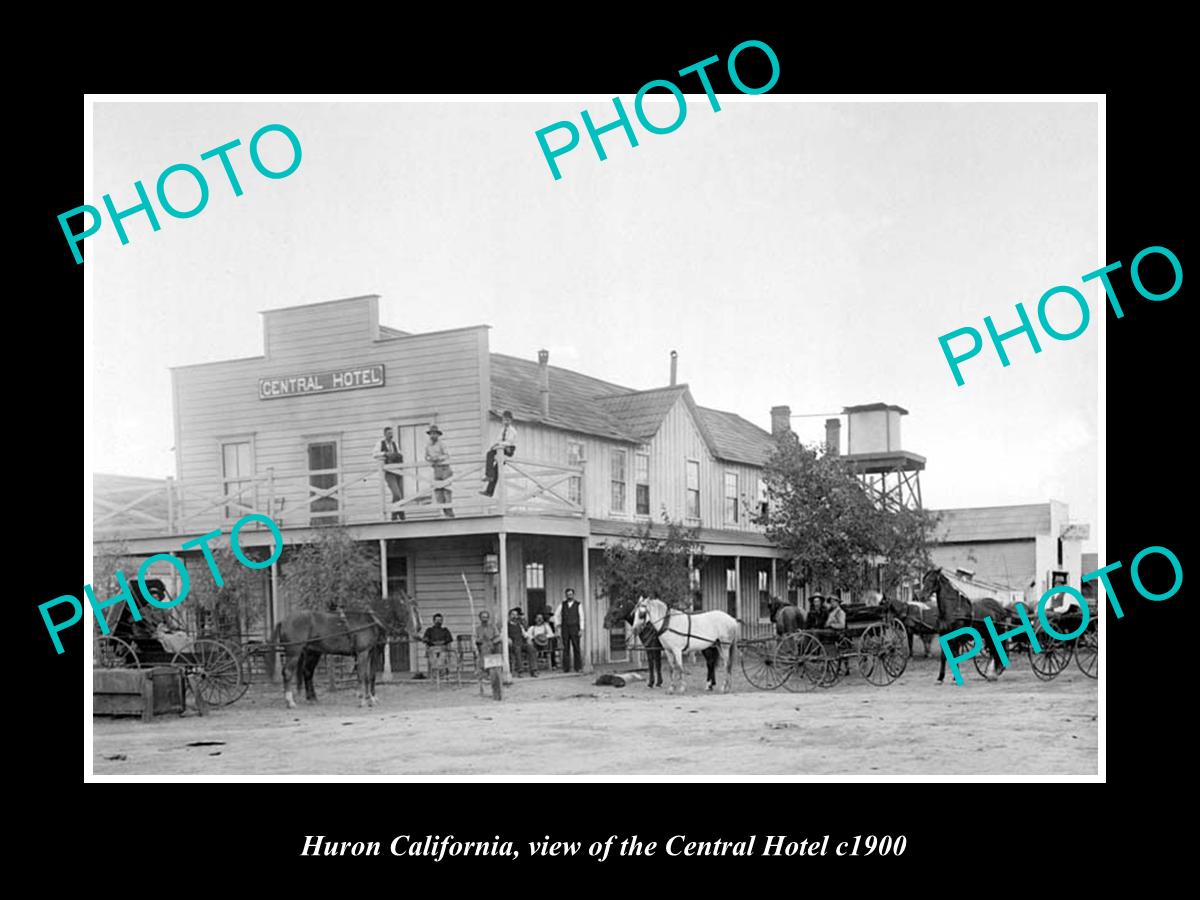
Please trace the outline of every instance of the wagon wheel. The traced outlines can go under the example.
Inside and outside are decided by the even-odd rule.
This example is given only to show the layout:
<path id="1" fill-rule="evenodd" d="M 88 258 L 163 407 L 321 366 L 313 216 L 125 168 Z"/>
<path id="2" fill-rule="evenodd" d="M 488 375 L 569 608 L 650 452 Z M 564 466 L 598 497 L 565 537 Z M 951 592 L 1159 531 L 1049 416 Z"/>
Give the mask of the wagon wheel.
<path id="1" fill-rule="evenodd" d="M 885 665 L 889 666 L 889 672 L 892 668 L 897 669 L 891 673 L 897 678 L 905 671 L 911 655 L 907 630 L 901 621 L 895 619 L 891 624 L 893 635 L 890 639 L 900 654 L 899 658 L 889 655 L 885 661 Z"/>
<path id="2" fill-rule="evenodd" d="M 1040 680 L 1049 681 L 1056 677 L 1069 666 L 1074 648 L 1074 642 L 1057 640 L 1039 628 L 1037 632 L 1038 641 L 1042 649 L 1041 653 L 1031 653 L 1030 658 L 1031 666 L 1035 674 Z"/>
<path id="3" fill-rule="evenodd" d="M 988 679 L 988 670 L 992 663 L 993 659 L 993 651 L 989 643 L 985 639 L 983 648 L 973 658 L 975 668 L 979 675 Z M 971 650 L 975 644 L 975 638 L 970 636 L 964 644 L 964 652 Z"/>
<path id="4" fill-rule="evenodd" d="M 742 671 L 748 682 L 755 687 L 764 690 L 771 690 L 780 686 L 788 678 L 789 670 L 779 664 L 779 650 L 780 642 L 776 640 L 743 643 L 741 661 Z"/>
<path id="5" fill-rule="evenodd" d="M 876 623 L 865 629 L 860 638 L 857 660 L 860 674 L 870 683 L 877 686 L 885 686 L 891 684 L 904 670 L 907 664 L 906 643 L 899 639 L 899 634 L 885 623 Z"/>
<path id="6" fill-rule="evenodd" d="M 140 661 L 136 650 L 131 643 L 119 637 L 112 635 L 99 637 L 95 646 L 94 666 L 103 669 L 126 668 L 140 668 Z"/>
<path id="7" fill-rule="evenodd" d="M 777 653 L 777 664 L 787 674 L 783 683 L 788 690 L 795 692 L 808 692 L 817 687 L 830 687 L 836 680 L 835 663 L 819 640 L 812 635 L 804 632 L 796 632 L 786 636 L 780 644 Z"/>
<path id="8" fill-rule="evenodd" d="M 1093 620 L 1082 635 L 1076 639 L 1074 653 L 1076 662 L 1080 670 L 1087 676 L 1091 678 L 1097 678 L 1098 642 L 1098 634 L 1095 620 Z"/>
<path id="9" fill-rule="evenodd" d="M 177 653 L 172 660 L 172 665 L 183 668 L 186 674 L 197 676 L 195 688 L 205 703 L 214 706 L 226 706 L 240 698 L 248 686 L 244 678 L 240 659 L 226 644 L 211 639 L 197 639 L 188 648 Z"/>

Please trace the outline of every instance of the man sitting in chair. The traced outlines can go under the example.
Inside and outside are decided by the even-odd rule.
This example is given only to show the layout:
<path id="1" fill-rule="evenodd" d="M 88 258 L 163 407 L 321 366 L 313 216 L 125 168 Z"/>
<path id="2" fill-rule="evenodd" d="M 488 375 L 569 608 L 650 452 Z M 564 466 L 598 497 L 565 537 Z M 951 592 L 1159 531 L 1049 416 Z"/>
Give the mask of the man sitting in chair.
<path id="1" fill-rule="evenodd" d="M 528 630 L 528 636 L 533 645 L 535 654 L 539 655 L 543 652 L 551 653 L 554 634 L 552 626 L 546 622 L 544 614 L 538 613 L 535 618 L 535 622 Z M 552 669 L 554 663 L 553 659 L 549 660 Z"/>
<path id="2" fill-rule="evenodd" d="M 481 673 L 484 669 L 484 656 L 498 654 L 502 649 L 502 638 L 498 629 L 490 620 L 490 613 L 486 610 L 481 610 L 478 615 L 480 624 L 475 628 L 475 637 L 477 668 Z"/>
<path id="3" fill-rule="evenodd" d="M 443 616 L 436 613 L 433 617 L 433 625 L 426 629 L 422 640 L 427 649 L 427 658 L 430 662 L 431 669 L 435 667 L 445 668 L 449 666 L 449 662 L 453 640 L 452 634 L 443 624 Z"/>
<path id="4" fill-rule="evenodd" d="M 538 677 L 537 655 L 532 643 L 528 639 L 528 629 L 524 628 L 519 609 L 515 608 L 509 611 L 508 630 L 511 672 L 516 676 L 520 678 L 522 658 L 526 660 L 532 677 Z"/>

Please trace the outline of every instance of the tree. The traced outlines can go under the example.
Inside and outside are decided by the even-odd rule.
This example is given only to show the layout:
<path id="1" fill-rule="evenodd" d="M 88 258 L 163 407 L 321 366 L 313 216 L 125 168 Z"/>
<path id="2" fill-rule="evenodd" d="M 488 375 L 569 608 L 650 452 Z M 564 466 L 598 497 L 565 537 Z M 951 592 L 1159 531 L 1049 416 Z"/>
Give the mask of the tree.
<path id="1" fill-rule="evenodd" d="M 931 514 L 921 510 L 880 508 L 873 503 L 846 459 L 821 447 L 805 446 L 792 435 L 776 441 L 776 446 L 764 470 L 769 502 L 766 515 L 758 514 L 754 520 L 765 526 L 768 538 L 787 553 L 795 581 L 805 585 L 827 585 L 856 592 L 872 586 L 871 567 L 878 566 L 883 572 L 884 594 L 894 593 L 900 584 L 930 567 L 926 540 L 935 520 Z"/>
<path id="2" fill-rule="evenodd" d="M 212 545 L 213 564 L 221 574 L 223 585 L 218 587 L 204 558 L 192 560 L 189 566 L 190 586 L 189 598 L 181 605 L 190 607 L 188 612 L 194 615 L 200 631 L 249 636 L 260 632 L 263 623 L 265 594 L 264 589 L 265 571 L 248 568 L 236 558 L 230 547 Z M 244 555 L 259 562 L 269 556 L 270 548 L 245 548 Z"/>
<path id="3" fill-rule="evenodd" d="M 147 606 L 137 586 L 137 573 L 144 560 L 129 553 L 126 542 L 122 540 L 97 542 L 93 544 L 93 570 L 92 588 L 98 602 L 114 597 L 123 590 L 116 579 L 116 572 L 121 571 L 125 576 L 140 612 Z M 123 603 L 106 608 L 102 613 L 108 622 L 115 624 L 124 607 Z"/>
<path id="4" fill-rule="evenodd" d="M 630 614 L 639 597 L 655 597 L 676 608 L 691 609 L 691 566 L 702 566 L 704 561 L 697 529 L 687 529 L 664 514 L 665 535 L 656 538 L 650 523 L 645 523 L 625 541 L 608 543 L 597 571 L 598 582 L 610 605 L 603 622 L 606 628 L 618 627 Z"/>
<path id="5" fill-rule="evenodd" d="M 355 541 L 343 526 L 331 526 L 320 529 L 312 542 L 288 550 L 285 562 L 279 568 L 293 607 L 324 611 L 333 606 L 339 606 L 347 610 L 362 610 L 375 608 L 381 595 L 378 550 L 377 544 Z"/>

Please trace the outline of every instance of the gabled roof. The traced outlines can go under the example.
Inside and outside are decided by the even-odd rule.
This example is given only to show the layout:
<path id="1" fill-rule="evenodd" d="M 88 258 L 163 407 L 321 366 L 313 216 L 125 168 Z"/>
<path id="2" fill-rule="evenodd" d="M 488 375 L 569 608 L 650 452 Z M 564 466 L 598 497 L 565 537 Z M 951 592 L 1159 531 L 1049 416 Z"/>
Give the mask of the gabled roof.
<path id="1" fill-rule="evenodd" d="M 734 413 L 701 407 L 697 407 L 700 419 L 714 446 L 714 455 L 722 459 L 761 466 L 765 464 L 774 446 L 772 437 L 764 430 Z"/>
<path id="2" fill-rule="evenodd" d="M 632 393 L 631 389 L 619 386 L 553 365 L 549 366 L 550 396 L 550 415 L 542 417 L 538 380 L 538 363 L 497 353 L 491 353 L 491 404 L 494 411 L 511 410 L 516 420 L 533 421 L 581 433 L 632 442 L 638 440 L 625 429 L 619 419 L 610 414 L 597 399 L 615 394 Z"/>
<path id="3" fill-rule="evenodd" d="M 541 413 L 537 363 L 503 354 L 491 353 L 492 410 L 511 410 L 516 420 L 537 422 L 581 433 L 636 443 L 648 442 L 658 431 L 668 413 L 683 398 L 709 450 L 716 458 L 758 466 L 764 465 L 773 445 L 768 433 L 736 414 L 696 406 L 687 384 L 638 391 L 555 366 L 549 366 L 550 396 L 550 415 L 544 418 Z"/>
<path id="4" fill-rule="evenodd" d="M 1050 534 L 1051 522 L 1050 503 L 1024 505 L 936 510 L 940 517 L 936 531 L 936 542 L 943 543 L 1000 540 L 1032 539 L 1036 535 Z"/>
<path id="5" fill-rule="evenodd" d="M 613 395 L 597 399 L 607 411 L 622 423 L 623 427 L 638 440 L 649 440 L 657 433 L 665 417 L 687 390 L 686 385 L 675 386 Z"/>

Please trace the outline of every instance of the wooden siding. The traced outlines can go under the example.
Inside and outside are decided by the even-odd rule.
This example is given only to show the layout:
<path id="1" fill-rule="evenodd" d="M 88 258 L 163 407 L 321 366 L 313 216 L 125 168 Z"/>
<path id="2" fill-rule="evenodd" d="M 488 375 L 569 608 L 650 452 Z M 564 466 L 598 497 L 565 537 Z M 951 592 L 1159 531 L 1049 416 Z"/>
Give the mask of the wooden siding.
<path id="1" fill-rule="evenodd" d="M 732 531 L 762 532 L 749 521 L 758 495 L 761 470 L 754 466 L 717 460 L 709 451 L 686 405 L 680 400 L 666 416 L 659 431 L 646 446 L 650 457 L 650 516 L 636 516 L 636 478 L 635 457 L 640 445 L 575 434 L 534 423 L 519 423 L 517 458 L 524 456 L 549 461 L 568 462 L 568 441 L 583 443 L 585 455 L 585 491 L 586 509 L 589 516 L 633 523 L 645 521 L 661 522 L 664 508 L 673 521 L 685 522 L 686 502 L 686 461 L 690 458 L 700 461 L 701 515 L 699 522 L 687 519 L 686 524 Z M 611 452 L 614 448 L 626 450 L 626 507 L 624 512 L 613 511 L 611 500 Z M 740 504 L 738 523 L 726 522 L 724 516 L 724 479 L 726 471 L 737 473 Z M 493 420 L 491 427 L 497 434 L 500 426 Z"/>
<path id="2" fill-rule="evenodd" d="M 996 541 L 944 544 L 931 546 L 931 556 L 934 564 L 952 571 L 960 567 L 972 570 L 978 580 L 1009 586 L 1014 590 L 1024 590 L 1033 581 L 1045 575 L 1036 571 L 1037 559 L 1035 539 L 1028 540 Z"/>
<path id="3" fill-rule="evenodd" d="M 308 525 L 307 441 L 327 435 L 338 438 L 341 479 L 377 466 L 373 456 L 385 426 L 436 419 L 455 467 L 483 462 L 484 442 L 481 433 L 487 410 L 483 407 L 487 330 L 483 327 L 374 341 L 374 299 L 365 297 L 361 303 L 349 302 L 267 314 L 268 357 L 173 369 L 176 403 L 178 476 L 186 488 L 195 483 L 208 487 L 189 494 L 182 513 L 205 506 L 196 495 L 215 497 L 221 493 L 221 441 L 251 438 L 256 476 L 274 467 L 277 521 L 286 526 Z M 384 387 L 259 400 L 257 380 L 378 363 L 387 366 Z M 341 496 L 341 511 L 359 519 L 379 515 L 381 501 L 378 477 L 348 487 Z M 222 507 L 203 517 L 188 520 L 192 528 L 228 525 Z"/>

